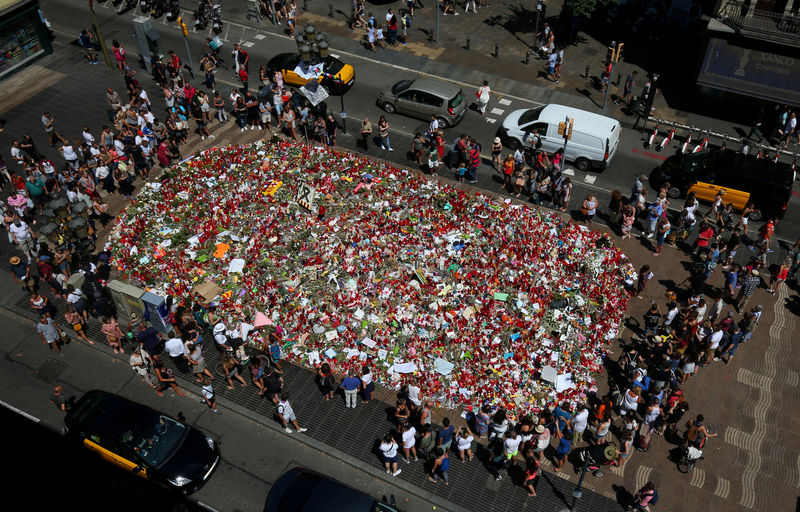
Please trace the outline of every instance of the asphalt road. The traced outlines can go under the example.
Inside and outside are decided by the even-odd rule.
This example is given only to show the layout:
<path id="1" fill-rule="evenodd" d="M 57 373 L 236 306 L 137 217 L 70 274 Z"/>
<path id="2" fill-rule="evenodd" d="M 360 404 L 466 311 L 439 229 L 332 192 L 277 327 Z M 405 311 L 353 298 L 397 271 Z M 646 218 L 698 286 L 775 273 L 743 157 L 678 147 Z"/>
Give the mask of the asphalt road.
<path id="1" fill-rule="evenodd" d="M 0 337 L 0 415 L 4 433 L 4 463 L 0 472 L 4 485 L 4 502 L 9 510 L 45 510 L 59 508 L 65 503 L 76 509 L 95 510 L 110 508 L 115 510 L 186 511 L 215 510 L 229 512 L 254 512 L 262 509 L 272 483 L 285 471 L 299 465 L 324 473 L 378 498 L 393 495 L 404 511 L 432 511 L 436 505 L 399 489 L 325 453 L 310 447 L 296 438 L 246 418 L 221 406 L 222 415 L 212 414 L 196 394 L 177 398 L 171 390 L 161 399 L 131 371 L 127 362 L 75 341 L 64 347 L 64 356 L 60 357 L 41 342 L 32 324 L 0 310 L 3 333 Z M 117 393 L 172 415 L 184 414 L 187 421 L 219 441 L 223 462 L 204 488 L 185 500 L 69 446 L 61 435 L 64 414 L 48 401 L 54 384 L 63 384 L 66 396 L 80 397 L 86 390 L 98 388 Z M 7 290 L 13 285 L 4 273 L 0 278 L 0 287 Z"/>
<path id="2" fill-rule="evenodd" d="M 332 46 L 330 53 L 355 66 L 357 83 L 343 97 L 343 105 L 347 115 L 347 134 L 339 133 L 337 145 L 364 152 L 356 143 L 361 120 L 367 116 L 374 124 L 381 114 L 390 122 L 393 153 L 371 146 L 367 153 L 404 166 L 416 166 L 407 156 L 414 133 L 427 131 L 428 122 L 396 114 L 386 114 L 375 104 L 379 91 L 399 80 L 412 78 L 421 74 L 417 71 L 393 62 L 395 52 L 385 50 L 372 53 L 360 48 L 347 51 Z M 668 152 L 658 153 L 643 148 L 645 134 L 623 124 L 620 147 L 609 168 L 602 172 L 583 172 L 567 167 L 572 173 L 574 187 L 572 207 L 577 209 L 581 200 L 590 192 L 595 193 L 602 207 L 607 204 L 612 190 L 619 189 L 627 197 L 635 178 L 641 174 L 649 175 L 663 160 Z M 514 91 L 530 89 L 530 94 L 510 94 L 502 90 L 494 90 L 485 119 L 471 108 L 459 125 L 445 131 L 448 144 L 461 133 L 466 133 L 481 142 L 487 163 L 491 142 L 506 115 L 515 110 L 539 105 L 533 87 L 524 87 L 524 83 Z M 297 51 L 293 40 L 264 21 L 261 26 L 226 21 L 224 30 L 220 35 L 226 43 L 221 53 L 230 62 L 228 50 L 235 42 L 247 48 L 251 59 L 251 76 L 257 78 L 257 69 L 277 53 Z M 141 14 L 139 10 L 118 12 L 109 1 L 95 7 L 106 39 L 118 38 L 129 51 L 128 58 L 131 62 L 137 50 L 133 36 L 133 19 Z M 91 21 L 87 9 L 82 16 L 69 0 L 44 0 L 42 4 L 58 32 L 68 37 L 78 32 Z M 166 18 L 152 19 L 153 28 L 158 32 L 161 52 L 173 49 L 187 64 L 186 45 L 176 25 L 167 23 Z M 777 230 L 777 237 L 792 243 L 800 237 L 800 188 L 795 184 L 795 193 L 791 198 L 786 217 Z M 461 86 L 467 99 L 471 100 L 480 84 L 476 74 L 449 66 L 442 66 L 441 73 L 425 75 L 456 83 Z M 479 171 L 478 187 L 502 193 L 502 180 L 487 164 Z M 188 42 L 195 68 L 206 37 L 212 35 L 210 28 L 202 32 L 189 31 Z M 217 84 L 226 97 L 230 89 L 241 85 L 235 80 L 233 70 L 217 72 Z M 332 96 L 326 102 L 334 114 L 342 110 L 340 98 Z M 156 106 L 162 105 L 159 91 L 150 86 L 150 96 Z M 185 10 L 184 17 L 191 28 L 191 13 Z M 202 77 L 198 71 L 195 84 L 201 88 Z M 250 79 L 251 89 L 257 89 L 257 79 Z M 146 77 L 142 82 L 146 88 L 153 83 Z M 676 200 L 674 206 L 679 208 L 682 201 Z M 140 69 L 140 80 L 146 70 Z"/>

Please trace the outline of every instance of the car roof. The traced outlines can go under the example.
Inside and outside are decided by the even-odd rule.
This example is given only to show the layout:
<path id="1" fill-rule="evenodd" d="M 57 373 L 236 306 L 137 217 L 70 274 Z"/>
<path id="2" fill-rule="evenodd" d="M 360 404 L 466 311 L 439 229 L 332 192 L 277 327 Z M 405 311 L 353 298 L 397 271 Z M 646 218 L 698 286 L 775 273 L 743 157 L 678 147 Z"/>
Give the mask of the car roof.
<path id="1" fill-rule="evenodd" d="M 554 123 L 564 122 L 566 117 L 574 118 L 574 129 L 585 133 L 608 134 L 619 128 L 619 122 L 615 119 L 590 112 L 573 107 L 556 104 L 548 104 L 541 110 L 538 120 Z"/>
<path id="2" fill-rule="evenodd" d="M 794 173 L 790 164 L 780 162 L 776 163 L 769 159 L 760 159 L 747 155 L 743 155 L 733 150 L 706 149 L 695 154 L 682 155 L 686 160 L 699 159 L 709 157 L 709 165 L 719 169 L 728 169 L 734 174 L 747 177 L 754 181 L 773 184 L 785 188 L 791 189 L 793 185 Z"/>
<path id="3" fill-rule="evenodd" d="M 149 418 L 157 418 L 159 414 L 150 408 L 114 394 L 99 390 L 94 390 L 86 393 L 76 404 L 68 416 L 69 420 L 89 431 L 105 434 L 116 439 L 121 439 L 124 433 L 129 430 L 131 425 Z"/>
<path id="4" fill-rule="evenodd" d="M 314 471 L 300 467 L 296 467 L 285 473 L 275 483 L 267 499 L 268 507 L 281 505 L 281 508 L 274 509 L 280 512 L 284 510 L 309 511 L 325 510 L 327 512 L 370 512 L 374 510 L 375 499 L 353 488 Z M 267 508 L 272 512 L 273 508 Z"/>
<path id="5" fill-rule="evenodd" d="M 443 98 L 448 99 L 455 97 L 461 89 L 461 88 L 451 83 L 429 78 L 422 77 L 413 80 L 412 84 L 408 87 L 421 91 L 430 93 Z"/>

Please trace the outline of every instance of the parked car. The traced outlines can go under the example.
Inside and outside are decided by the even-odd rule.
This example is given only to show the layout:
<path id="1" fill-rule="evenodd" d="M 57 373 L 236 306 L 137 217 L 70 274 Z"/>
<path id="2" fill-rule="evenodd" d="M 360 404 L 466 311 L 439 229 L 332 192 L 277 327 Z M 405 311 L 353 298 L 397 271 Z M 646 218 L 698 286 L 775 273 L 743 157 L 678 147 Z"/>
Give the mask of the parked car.
<path id="1" fill-rule="evenodd" d="M 308 62 L 302 61 L 299 54 L 287 53 L 281 53 L 269 60 L 266 66 L 271 76 L 277 69 L 282 72 L 284 83 L 300 87 L 310 80 L 315 78 L 319 79 L 320 83 L 332 94 L 344 94 L 355 82 L 355 72 L 352 66 L 344 63 L 337 58 L 330 56 L 314 61 Z"/>
<path id="2" fill-rule="evenodd" d="M 696 192 L 698 199 L 711 201 L 721 187 L 727 191 L 723 199 L 725 203 L 732 202 L 735 209 L 741 210 L 750 199 L 760 212 L 752 212 L 749 219 L 758 220 L 763 216 L 783 218 L 792 192 L 794 173 L 791 165 L 787 163 L 778 163 L 741 154 L 731 150 L 707 149 L 693 154 L 676 154 L 666 159 L 662 165 L 653 172 L 651 182 L 653 186 L 659 187 L 665 182 L 671 183 L 667 194 L 673 198 L 683 197 L 690 189 Z"/>
<path id="3" fill-rule="evenodd" d="M 505 119 L 499 131 L 499 135 L 509 149 L 515 150 L 520 147 L 531 147 L 531 135 L 534 130 L 538 131 L 541 143 L 540 150 L 552 153 L 565 146 L 565 137 L 559 133 L 559 123 L 564 123 L 568 118 L 573 120 L 572 138 L 567 142 L 564 159 L 573 163 L 576 168 L 582 171 L 593 169 L 605 169 L 611 162 L 619 146 L 621 128 L 617 120 L 572 107 L 554 104 L 549 104 L 531 109 L 522 109 L 511 112 Z"/>
<path id="4" fill-rule="evenodd" d="M 184 494 L 189 494 L 199 489 L 211 476 L 218 466 L 221 459 L 219 448 L 214 440 L 197 429 L 146 406 L 114 394 L 99 390 L 92 390 L 83 395 L 69 411 L 65 417 L 65 433 L 68 440 L 84 447 L 107 461 L 139 477 L 156 482 Z"/>
<path id="5" fill-rule="evenodd" d="M 412 80 L 402 80 L 385 89 L 380 92 L 377 101 L 378 105 L 389 114 L 396 112 L 420 119 L 429 120 L 432 114 L 436 116 L 441 128 L 456 126 L 465 115 L 467 105 L 461 88 L 453 84 L 429 78 L 419 78 Z"/>
<path id="6" fill-rule="evenodd" d="M 271 488 L 267 498 L 264 512 L 315 512 L 319 511 L 332 512 L 401 512 L 396 506 L 380 501 L 362 492 L 319 473 L 300 467 L 296 467 L 281 475 Z"/>

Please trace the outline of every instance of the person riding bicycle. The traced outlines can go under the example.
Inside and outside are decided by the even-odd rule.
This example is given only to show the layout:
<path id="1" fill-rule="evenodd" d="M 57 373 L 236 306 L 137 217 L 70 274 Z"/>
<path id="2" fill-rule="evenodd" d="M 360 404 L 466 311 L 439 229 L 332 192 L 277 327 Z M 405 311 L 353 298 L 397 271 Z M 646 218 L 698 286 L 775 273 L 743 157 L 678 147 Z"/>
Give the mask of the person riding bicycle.
<path id="1" fill-rule="evenodd" d="M 687 430 L 684 436 L 686 442 L 698 449 L 702 449 L 705 443 L 707 438 L 715 437 L 719 434 L 715 433 L 709 433 L 705 426 L 702 423 L 704 419 L 703 414 L 698 414 L 695 420 L 691 420 L 686 423 Z"/>

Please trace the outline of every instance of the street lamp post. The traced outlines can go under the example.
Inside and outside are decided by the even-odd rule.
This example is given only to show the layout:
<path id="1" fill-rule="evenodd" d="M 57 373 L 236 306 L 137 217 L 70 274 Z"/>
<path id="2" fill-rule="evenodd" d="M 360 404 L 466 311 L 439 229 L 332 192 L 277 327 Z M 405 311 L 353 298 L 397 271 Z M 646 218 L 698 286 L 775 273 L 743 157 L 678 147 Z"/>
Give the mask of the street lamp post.
<path id="1" fill-rule="evenodd" d="M 582 469 L 580 477 L 578 483 L 576 487 L 572 492 L 573 500 L 569 510 L 574 510 L 575 506 L 577 502 L 582 496 L 582 483 L 588 468 L 588 461 L 585 461 Z"/>
<path id="2" fill-rule="evenodd" d="M 342 130 L 345 135 L 346 133 L 346 124 L 347 116 L 344 104 L 344 94 L 343 92 L 340 96 L 341 106 L 340 116 L 342 120 Z"/>
<path id="3" fill-rule="evenodd" d="M 113 69 L 113 64 L 110 57 L 104 37 L 99 25 L 95 12 L 93 8 L 93 0 L 87 0 L 88 5 L 90 10 L 96 35 L 104 56 L 104 59 L 109 69 Z"/>

